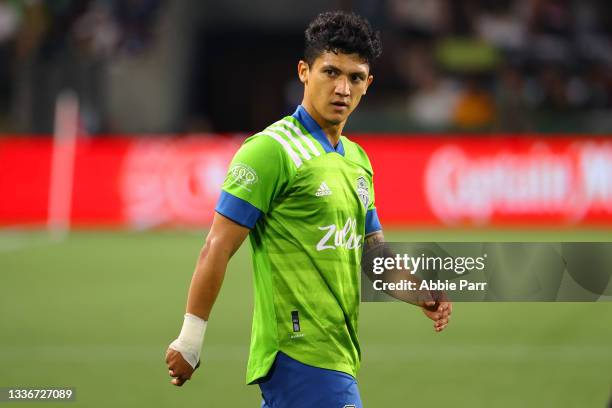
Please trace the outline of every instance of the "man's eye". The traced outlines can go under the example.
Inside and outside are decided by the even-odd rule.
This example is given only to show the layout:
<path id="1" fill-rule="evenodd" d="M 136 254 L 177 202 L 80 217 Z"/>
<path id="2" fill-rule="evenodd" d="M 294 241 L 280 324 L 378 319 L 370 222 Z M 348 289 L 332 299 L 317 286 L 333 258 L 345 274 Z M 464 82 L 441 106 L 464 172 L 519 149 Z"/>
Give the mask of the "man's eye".
<path id="1" fill-rule="evenodd" d="M 358 82 L 362 81 L 362 78 L 358 75 L 353 75 L 351 78 L 352 81 L 354 82 Z"/>
<path id="2" fill-rule="evenodd" d="M 325 72 L 328 76 L 333 76 L 335 75 L 335 71 L 334 71 L 330 69 L 326 69 Z"/>

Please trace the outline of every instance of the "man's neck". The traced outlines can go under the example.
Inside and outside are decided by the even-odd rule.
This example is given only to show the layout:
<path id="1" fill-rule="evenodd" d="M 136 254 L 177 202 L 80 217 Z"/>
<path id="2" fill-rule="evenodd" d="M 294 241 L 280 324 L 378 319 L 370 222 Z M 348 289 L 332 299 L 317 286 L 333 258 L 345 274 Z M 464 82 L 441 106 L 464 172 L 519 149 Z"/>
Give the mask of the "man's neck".
<path id="1" fill-rule="evenodd" d="M 325 127 L 321 126 L 332 146 L 335 149 L 339 141 L 344 123 L 336 125 L 332 125 Z"/>
<path id="2" fill-rule="evenodd" d="M 312 106 L 303 100 L 302 105 L 308 113 L 321 128 L 325 134 L 332 147 L 336 148 L 340 138 L 345 122 L 337 124 L 332 124 L 324 120 L 316 111 Z"/>

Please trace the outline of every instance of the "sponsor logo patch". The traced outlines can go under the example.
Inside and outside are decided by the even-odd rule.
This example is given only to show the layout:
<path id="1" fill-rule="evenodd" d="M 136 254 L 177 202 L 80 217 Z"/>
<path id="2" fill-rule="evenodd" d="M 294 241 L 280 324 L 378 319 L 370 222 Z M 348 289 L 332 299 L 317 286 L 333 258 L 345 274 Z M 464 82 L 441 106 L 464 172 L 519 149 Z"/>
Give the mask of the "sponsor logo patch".
<path id="1" fill-rule="evenodd" d="M 320 231 L 326 231 L 325 235 L 321 238 L 316 247 L 317 251 L 322 251 L 328 249 L 334 250 L 338 248 L 342 248 L 350 250 L 355 250 L 360 247 L 363 236 L 358 234 L 357 223 L 356 218 L 348 218 L 343 228 L 336 225 L 330 225 L 322 227 L 318 227 Z"/>
<path id="2" fill-rule="evenodd" d="M 250 191 L 250 190 L 247 186 L 253 185 L 257 183 L 259 179 L 257 174 L 254 169 L 247 165 L 242 163 L 237 163 L 231 167 L 229 171 L 229 176 L 233 181 L 233 183 L 238 184 L 244 187 Z"/>
<path id="3" fill-rule="evenodd" d="M 318 189 L 315 194 L 315 196 L 320 197 L 324 196 L 328 196 L 332 194 L 332 192 L 330 188 L 328 186 L 325 181 L 323 181 Z"/>

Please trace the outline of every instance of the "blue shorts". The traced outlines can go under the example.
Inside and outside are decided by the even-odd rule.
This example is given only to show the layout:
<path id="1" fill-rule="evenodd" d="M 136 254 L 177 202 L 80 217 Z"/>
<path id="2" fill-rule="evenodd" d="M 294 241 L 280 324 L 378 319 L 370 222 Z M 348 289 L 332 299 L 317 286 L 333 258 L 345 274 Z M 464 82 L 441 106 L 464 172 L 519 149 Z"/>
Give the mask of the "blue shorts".
<path id="1" fill-rule="evenodd" d="M 338 371 L 319 368 L 307 365 L 293 359 L 282 352 L 278 352 L 274 363 L 267 376 L 261 379 L 259 383 L 263 399 L 261 408 L 311 408 L 315 407 L 336 408 L 363 408 L 356 381 L 351 375 Z"/>

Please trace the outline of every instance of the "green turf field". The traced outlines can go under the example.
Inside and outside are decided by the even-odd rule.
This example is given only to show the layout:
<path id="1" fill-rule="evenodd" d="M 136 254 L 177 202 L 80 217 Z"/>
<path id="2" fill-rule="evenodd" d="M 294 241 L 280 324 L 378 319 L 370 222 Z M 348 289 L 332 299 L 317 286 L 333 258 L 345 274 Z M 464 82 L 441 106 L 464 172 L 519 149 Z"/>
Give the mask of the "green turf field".
<path id="1" fill-rule="evenodd" d="M 171 386 L 163 358 L 168 343 L 179 333 L 187 287 L 204 234 L 191 232 L 76 232 L 66 241 L 52 244 L 44 233 L 4 232 L 0 234 L 0 386 L 40 387 L 57 386 L 76 386 L 77 401 L 65 406 L 86 407 L 259 407 L 260 399 L 257 387 L 244 385 L 252 303 L 251 268 L 246 244 L 231 262 L 222 292 L 212 316 L 203 353 L 203 366 L 183 389 Z M 415 307 L 398 303 L 363 304 L 361 311 L 362 369 L 358 379 L 365 407 L 605 407 L 612 389 L 612 302 L 598 303 L 456 303 L 452 323 L 441 335 L 433 332 L 430 322 Z M 423 232 L 387 233 L 388 240 L 612 240 L 612 234 L 605 231 L 527 233 L 523 231 L 503 232 Z M 17 407 L 40 406 L 21 402 Z"/>

